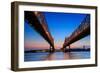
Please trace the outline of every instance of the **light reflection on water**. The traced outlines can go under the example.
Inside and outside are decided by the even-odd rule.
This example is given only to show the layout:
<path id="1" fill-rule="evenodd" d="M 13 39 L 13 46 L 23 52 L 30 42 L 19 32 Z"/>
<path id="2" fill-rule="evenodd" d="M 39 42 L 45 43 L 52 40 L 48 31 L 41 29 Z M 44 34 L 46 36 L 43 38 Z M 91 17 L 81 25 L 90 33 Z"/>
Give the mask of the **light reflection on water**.
<path id="1" fill-rule="evenodd" d="M 44 52 L 30 53 L 25 53 L 24 56 L 24 61 L 39 61 L 52 60 L 62 60 L 75 59 L 86 59 L 90 58 L 90 52 L 88 51 L 84 52 L 66 52 L 68 53 L 60 52 L 53 52 L 55 53 Z"/>

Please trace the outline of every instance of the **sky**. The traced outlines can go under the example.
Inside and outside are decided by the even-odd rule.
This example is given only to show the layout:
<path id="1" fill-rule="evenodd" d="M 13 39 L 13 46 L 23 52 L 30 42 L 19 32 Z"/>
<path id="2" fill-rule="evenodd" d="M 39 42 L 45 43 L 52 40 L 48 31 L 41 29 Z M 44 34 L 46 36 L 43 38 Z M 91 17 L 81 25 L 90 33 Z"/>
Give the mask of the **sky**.
<path id="1" fill-rule="evenodd" d="M 48 25 L 49 29 L 49 30 L 51 34 L 54 39 L 55 48 L 57 49 L 61 48 L 64 42 L 65 37 L 66 37 L 70 36 L 73 31 L 78 27 L 84 18 L 85 18 L 86 14 L 68 13 L 64 13 L 48 12 L 43 12 L 44 15 Z M 32 27 L 31 28 L 29 24 L 25 19 L 24 28 L 24 44 L 25 50 L 38 49 L 49 49 L 49 44 L 35 31 Z M 77 48 L 81 47 L 85 45 L 89 47 L 90 47 L 90 36 L 88 36 L 72 44 L 71 45 L 72 48 Z"/>

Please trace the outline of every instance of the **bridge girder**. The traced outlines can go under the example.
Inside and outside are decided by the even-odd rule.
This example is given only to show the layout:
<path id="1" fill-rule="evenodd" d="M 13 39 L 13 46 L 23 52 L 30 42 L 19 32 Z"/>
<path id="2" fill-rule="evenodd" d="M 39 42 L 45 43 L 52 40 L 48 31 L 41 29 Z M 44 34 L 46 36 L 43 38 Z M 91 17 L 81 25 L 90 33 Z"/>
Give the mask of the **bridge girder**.
<path id="1" fill-rule="evenodd" d="M 41 24 L 37 16 L 36 17 L 36 13 L 31 11 L 25 11 L 24 15 L 25 13 L 25 18 L 23 19 L 27 20 L 31 27 L 37 31 L 50 45 L 51 46 L 52 46 L 53 51 L 55 49 L 54 46 L 54 40 L 50 34 L 50 32 L 49 32 L 44 24 Z M 37 37 L 37 39 L 38 39 L 38 38 Z"/>
<path id="2" fill-rule="evenodd" d="M 73 32 L 71 36 L 66 39 L 66 37 L 62 48 L 66 48 L 66 46 L 68 46 L 73 43 L 89 35 L 90 33 L 90 16 L 88 14 L 81 23 L 77 29 Z"/>

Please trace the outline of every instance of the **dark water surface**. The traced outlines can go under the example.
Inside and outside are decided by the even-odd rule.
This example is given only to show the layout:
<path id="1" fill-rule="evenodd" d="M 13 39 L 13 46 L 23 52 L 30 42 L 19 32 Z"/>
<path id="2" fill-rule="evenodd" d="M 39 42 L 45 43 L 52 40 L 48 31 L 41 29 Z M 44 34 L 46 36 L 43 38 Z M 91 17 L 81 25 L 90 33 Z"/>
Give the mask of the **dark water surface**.
<path id="1" fill-rule="evenodd" d="M 52 60 L 63 60 L 76 59 L 86 59 L 90 58 L 90 51 L 82 51 L 84 52 L 80 51 L 82 52 L 65 52 L 67 53 L 61 52 L 57 52 L 51 53 L 47 52 L 43 52 L 31 53 L 32 52 L 28 53 L 24 53 L 24 61 L 39 61 Z"/>

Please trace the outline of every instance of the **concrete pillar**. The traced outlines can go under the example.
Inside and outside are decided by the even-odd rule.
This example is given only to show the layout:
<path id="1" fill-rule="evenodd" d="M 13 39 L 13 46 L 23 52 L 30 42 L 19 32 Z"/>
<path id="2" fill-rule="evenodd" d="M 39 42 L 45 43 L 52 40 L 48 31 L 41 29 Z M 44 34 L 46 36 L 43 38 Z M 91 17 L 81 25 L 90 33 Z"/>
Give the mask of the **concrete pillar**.
<path id="1" fill-rule="evenodd" d="M 63 50 L 63 52 L 66 52 L 66 48 L 67 50 L 66 46 Z"/>
<path id="2" fill-rule="evenodd" d="M 70 44 L 68 47 L 68 52 L 70 52 Z"/>
<path id="3" fill-rule="evenodd" d="M 51 45 L 50 48 L 50 52 L 54 52 L 54 49 Z"/>
<path id="4" fill-rule="evenodd" d="M 67 45 L 64 49 L 64 52 L 69 52 L 70 46 L 70 44 L 67 48 Z"/>
<path id="5" fill-rule="evenodd" d="M 69 44 L 69 48 L 70 50 L 70 46 Z"/>
<path id="6" fill-rule="evenodd" d="M 63 48 L 62 51 L 65 52 L 65 48 Z"/>

